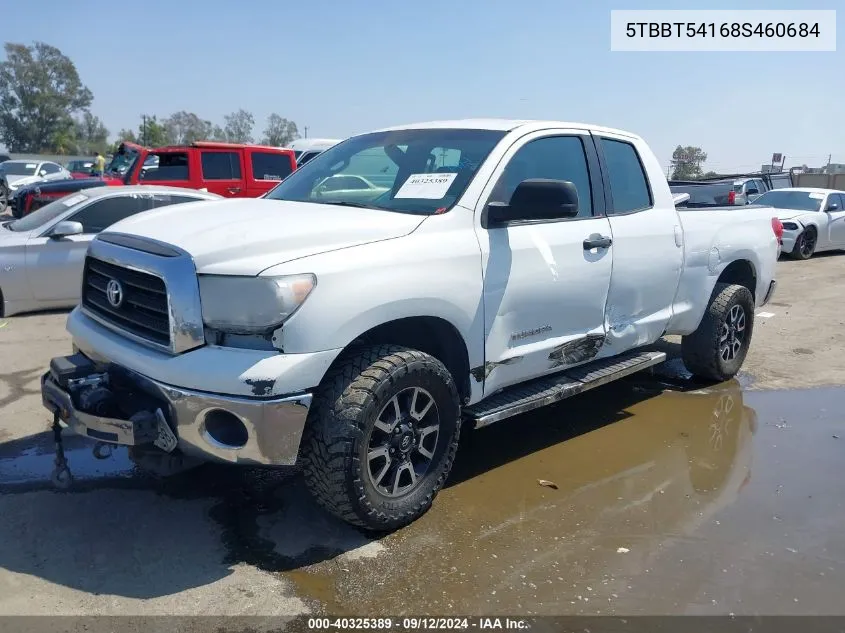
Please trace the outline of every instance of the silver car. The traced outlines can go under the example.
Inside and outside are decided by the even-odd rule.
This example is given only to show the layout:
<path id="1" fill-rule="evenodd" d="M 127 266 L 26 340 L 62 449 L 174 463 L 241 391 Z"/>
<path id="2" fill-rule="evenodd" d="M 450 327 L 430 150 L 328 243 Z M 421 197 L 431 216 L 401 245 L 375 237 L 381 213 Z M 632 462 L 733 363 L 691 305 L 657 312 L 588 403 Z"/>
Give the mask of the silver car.
<path id="1" fill-rule="evenodd" d="M 0 317 L 37 310 L 74 307 L 79 301 L 84 260 L 89 243 L 96 234 L 118 221 L 138 213 L 164 206 L 203 200 L 223 199 L 216 194 L 175 187 L 137 185 L 139 186 L 110 186 L 87 189 L 68 195 L 45 206 L 20 219 L 0 224 Z"/>

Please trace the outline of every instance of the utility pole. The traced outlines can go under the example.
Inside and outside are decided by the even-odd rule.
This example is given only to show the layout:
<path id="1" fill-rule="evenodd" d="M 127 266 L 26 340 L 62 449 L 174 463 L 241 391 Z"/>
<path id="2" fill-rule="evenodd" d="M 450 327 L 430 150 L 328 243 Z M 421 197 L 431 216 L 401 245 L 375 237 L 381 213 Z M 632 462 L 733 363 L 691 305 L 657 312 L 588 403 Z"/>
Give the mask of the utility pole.
<path id="1" fill-rule="evenodd" d="M 142 145 L 146 147 L 147 143 L 146 130 L 146 115 L 142 113 Z"/>
<path id="2" fill-rule="evenodd" d="M 308 136 L 308 126 L 304 126 L 304 138 L 307 138 Z"/>
<path id="3" fill-rule="evenodd" d="M 830 165 L 832 156 L 832 154 L 829 154 L 826 170 L 829 170 Z"/>

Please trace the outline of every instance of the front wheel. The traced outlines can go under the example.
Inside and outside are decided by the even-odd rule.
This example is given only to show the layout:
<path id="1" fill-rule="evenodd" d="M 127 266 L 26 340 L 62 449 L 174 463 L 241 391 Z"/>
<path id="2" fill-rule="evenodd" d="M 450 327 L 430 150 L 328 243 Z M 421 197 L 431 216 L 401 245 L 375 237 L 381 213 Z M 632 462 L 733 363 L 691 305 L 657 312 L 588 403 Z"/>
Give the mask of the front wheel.
<path id="1" fill-rule="evenodd" d="M 709 305 L 701 322 L 696 330 L 682 339 L 682 359 L 687 369 L 698 377 L 719 382 L 728 380 L 737 374 L 743 363 L 750 345 L 753 327 L 754 313 L 754 299 L 748 288 L 733 284 L 717 283 Z"/>
<path id="2" fill-rule="evenodd" d="M 811 227 L 804 230 L 797 238 L 793 250 L 789 254 L 793 259 L 806 260 L 812 257 L 815 251 L 817 244 L 817 234 L 814 228 Z"/>
<path id="3" fill-rule="evenodd" d="M 460 431 L 460 402 L 455 382 L 443 364 L 432 356 L 415 350 L 387 345 L 366 348 L 350 356 L 327 375 L 317 393 L 306 425 L 301 454 L 306 485 L 321 506 L 346 522 L 372 530 L 392 530 L 412 522 L 427 511 L 448 476 L 456 453 Z"/>

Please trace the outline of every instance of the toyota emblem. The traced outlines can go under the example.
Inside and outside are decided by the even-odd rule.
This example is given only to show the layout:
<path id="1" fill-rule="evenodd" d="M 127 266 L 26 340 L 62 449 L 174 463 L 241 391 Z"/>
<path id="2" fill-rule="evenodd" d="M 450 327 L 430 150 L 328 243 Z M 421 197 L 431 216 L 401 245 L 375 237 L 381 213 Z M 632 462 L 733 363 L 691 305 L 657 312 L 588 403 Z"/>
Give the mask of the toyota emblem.
<path id="1" fill-rule="evenodd" d="M 119 281 L 112 279 L 110 279 L 106 287 L 106 293 L 108 301 L 113 308 L 118 308 L 122 305 L 124 297 L 123 288 Z"/>

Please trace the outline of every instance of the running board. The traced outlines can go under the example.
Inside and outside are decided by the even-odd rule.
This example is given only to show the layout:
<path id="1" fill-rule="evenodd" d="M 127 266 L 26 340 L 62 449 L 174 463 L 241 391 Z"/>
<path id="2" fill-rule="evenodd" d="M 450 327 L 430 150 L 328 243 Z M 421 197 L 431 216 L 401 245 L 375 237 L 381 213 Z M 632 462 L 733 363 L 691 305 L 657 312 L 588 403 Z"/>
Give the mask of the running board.
<path id="1" fill-rule="evenodd" d="M 510 417 L 552 404 L 577 394 L 619 379 L 665 361 L 667 353 L 654 351 L 640 351 L 595 361 L 554 374 L 510 387 L 469 407 L 464 408 L 464 417 L 475 422 L 476 429 Z"/>

